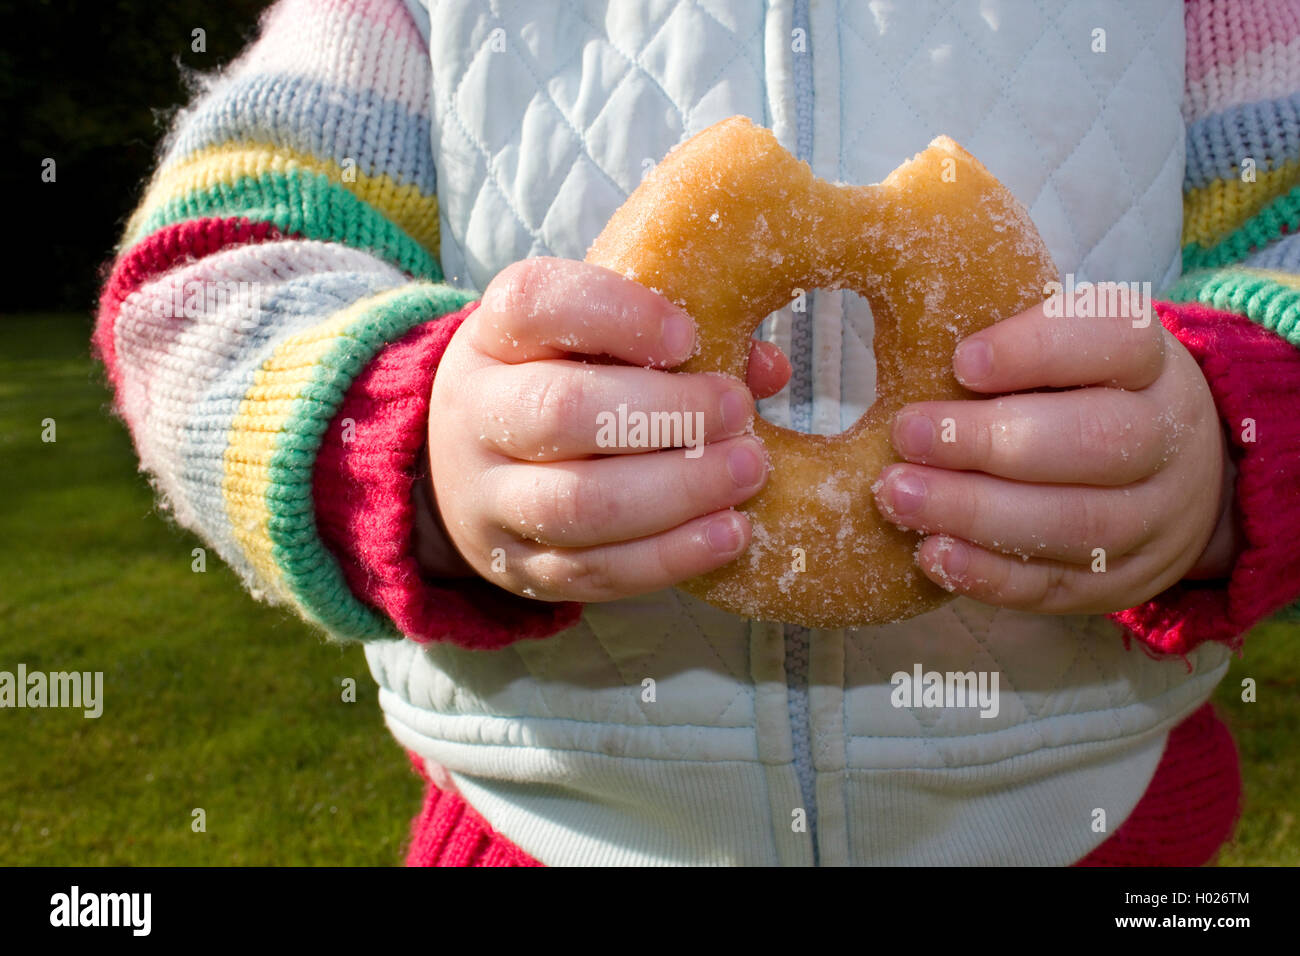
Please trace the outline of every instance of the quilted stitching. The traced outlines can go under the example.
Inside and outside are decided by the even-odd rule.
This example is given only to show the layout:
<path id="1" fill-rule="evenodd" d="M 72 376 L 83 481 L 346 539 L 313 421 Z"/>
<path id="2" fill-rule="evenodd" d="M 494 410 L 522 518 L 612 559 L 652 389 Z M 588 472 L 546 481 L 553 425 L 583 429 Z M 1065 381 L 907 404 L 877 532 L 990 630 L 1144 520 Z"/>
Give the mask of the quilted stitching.
<path id="1" fill-rule="evenodd" d="M 498 2 L 484 18 L 460 4 L 435 4 L 433 20 L 454 22 L 456 39 L 433 51 L 438 115 L 435 145 L 443 196 L 444 265 L 463 282 L 479 289 L 509 260 L 538 253 L 581 257 L 588 243 L 665 148 L 719 117 L 740 111 L 767 121 L 763 3 L 666 2 L 646 5 L 575 2 L 553 4 L 544 27 L 528 18 L 528 6 Z M 1146 51 L 1181 25 L 1179 4 L 1114 6 L 1105 18 L 1112 40 L 1104 75 L 1096 75 L 1075 45 L 1088 39 L 1073 5 L 1036 2 L 1015 11 L 1025 29 L 993 33 L 985 21 L 996 8 L 961 3 L 927 6 L 928 16 L 888 3 L 838 3 L 841 127 L 838 157 L 813 157 L 818 175 L 850 181 L 876 180 L 940 130 L 957 136 L 1014 185 L 1043 229 L 1062 269 L 1084 276 L 1117 262 L 1157 274 L 1178 256 L 1176 229 L 1158 249 L 1143 218 L 1166 216 L 1170 176 L 1181 179 L 1181 130 L 1158 143 L 1160 155 L 1130 141 L 1134 112 L 1123 106 L 1138 96 L 1152 113 L 1177 117 L 1182 78 L 1176 66 Z M 474 657 L 439 651 L 437 687 L 423 689 L 433 709 L 604 723 L 655 736 L 669 709 L 642 706 L 636 691 L 642 676 L 690 672 L 692 700 L 674 702 L 672 726 L 744 725 L 753 720 L 754 692 L 746 667 L 747 639 L 743 622 L 722 623 L 713 610 L 661 596 L 661 615 L 646 635 L 632 635 L 616 622 L 616 609 L 593 613 L 568 634 L 503 652 L 493 675 Z M 1032 722 L 1072 708 L 1104 710 L 1160 691 L 1164 670 L 1138 667 L 1142 679 L 1118 688 L 1111 659 L 1088 646 L 1111 636 L 1074 637 L 1071 653 L 1028 663 L 1012 659 L 974 610 L 952 607 L 930 623 L 913 622 L 918 634 L 931 625 L 1003 673 L 1003 715 L 1018 712 L 1028 749 L 1042 742 Z M 870 309 L 847 294 L 841 356 L 842 404 L 870 402 L 847 369 L 871 362 Z M 868 716 L 855 697 L 856 680 L 876 680 L 871 631 L 846 633 L 845 730 L 858 737 Z M 942 114 L 917 70 L 937 55 L 965 63 L 962 111 Z M 1078 680 L 1101 688 L 1088 706 L 1016 689 L 1042 683 L 1045 667 L 1052 682 Z M 916 711 L 906 718 L 919 739 L 961 737 L 962 715 Z M 1072 99 L 1067 108 L 1041 109 L 1038 77 L 1054 71 Z M 492 51 L 497 26 L 504 30 L 505 50 Z M 1016 161 L 1014 150 L 1034 151 L 1034 162 Z M 982 68 L 985 62 L 1016 64 L 1010 71 Z M 466 687 L 500 689 L 477 699 Z M 1098 174 L 1110 196 L 1098 195 Z"/>
<path id="2" fill-rule="evenodd" d="M 1019 146 L 1034 150 L 1035 162 L 1017 164 L 1021 170 L 1044 170 L 1043 182 L 1016 190 L 1037 221 L 1052 220 L 1072 233 L 1068 246 L 1060 238 L 1052 249 L 1062 270 L 1086 276 L 1091 254 L 1108 234 L 1129 217 L 1139 216 L 1148 196 L 1171 164 L 1182 165 L 1181 132 L 1134 136 L 1131 128 L 1116 134 L 1112 121 L 1132 123 L 1133 109 L 1108 108 L 1110 103 L 1139 97 L 1151 107 L 1143 112 L 1153 120 L 1180 115 L 1181 76 L 1168 57 L 1140 55 L 1162 31 L 1181 26 L 1181 5 L 1165 3 L 1155 24 L 1143 23 L 1145 10 L 1114 7 L 1109 17 L 1095 17 L 1108 25 L 1108 53 L 1091 55 L 1124 59 L 1119 75 L 1109 81 L 1109 92 L 1099 87 L 1096 72 L 1081 61 L 1078 47 L 1089 35 L 1079 24 L 1063 27 L 1063 21 L 1076 15 L 1077 5 L 1057 5 L 1050 14 L 1039 0 L 1033 10 L 1017 9 L 1017 18 L 1037 13 L 1043 20 L 1025 33 L 1035 39 L 1018 57 L 1019 67 L 1004 79 L 996 95 L 978 85 L 989 78 L 977 69 L 963 71 L 962 110 L 944 114 L 942 122 L 922 112 L 913 101 L 924 72 L 917 59 L 938 54 L 975 59 L 1009 55 L 983 47 L 979 34 L 962 24 L 960 17 L 975 18 L 975 8 L 967 4 L 938 9 L 928 25 L 900 54 L 896 44 L 866 38 L 870 30 L 861 23 L 868 11 L 855 4 L 842 5 L 841 43 L 856 40 L 841 56 L 842 62 L 874 65 L 878 72 L 848 91 L 884 87 L 885 95 L 871 95 L 864 120 L 848 122 L 862 111 L 846 108 L 842 120 L 850 133 L 842 138 L 840 165 L 844 175 L 854 171 L 853 157 L 865 136 L 877 133 L 883 127 L 881 110 L 901 104 L 908 108 L 914 129 L 948 132 L 984 156 L 977 145 L 991 120 L 1019 122 L 1028 140 Z M 1086 87 L 1094 96 L 1091 104 L 1077 103 L 1059 113 L 1081 131 L 1072 144 L 1028 128 L 1021 117 L 1043 113 L 1018 100 L 1020 92 L 1031 90 L 1039 75 L 1025 76 L 1033 71 L 1059 73 L 1065 66 L 1075 70 L 1075 80 L 1063 85 L 1080 94 Z M 1135 176 L 1136 159 L 1124 155 L 1124 143 L 1150 136 L 1168 144 L 1163 160 L 1153 172 L 1145 169 L 1140 182 Z M 1143 232 L 1148 278 L 1163 279 L 1171 253 L 1154 249 L 1149 233 Z M 1089 241 L 1072 232 L 1079 219 L 1101 224 L 1106 230 Z M 1114 199 L 1116 216 L 1083 215 L 1097 200 L 1109 196 Z M 1069 162 L 1095 128 L 1102 134 L 1073 171 Z M 1070 187 L 1072 202 L 1039 204 L 1045 191 L 1057 191 Z M 1141 63 L 1162 82 L 1154 91 L 1150 73 L 1130 79 L 1131 71 Z M 1098 172 L 1108 149 L 1115 160 L 1110 171 Z M 1055 206 L 1060 208 L 1057 216 L 1042 215 Z M 998 102 L 1016 107 L 996 110 Z M 1123 42 L 1135 34 L 1136 43 Z"/>
<path id="3" fill-rule="evenodd" d="M 474 174 L 443 203 L 445 265 L 457 281 L 479 289 L 508 260 L 538 253 L 579 257 L 608 217 L 638 183 L 645 161 L 658 160 L 662 148 L 649 155 L 632 155 L 628 129 L 666 130 L 674 143 L 727 110 L 715 101 L 735 84 L 758 95 L 762 90 L 761 62 L 763 22 L 761 5 L 742 5 L 736 24 L 700 3 L 666 3 L 635 46 L 604 32 L 611 19 L 626 30 L 634 9 L 629 5 L 604 11 L 606 24 L 597 23 L 599 5 L 559 4 L 553 14 L 562 24 L 550 36 L 570 51 L 563 59 L 546 58 L 550 45 L 543 38 L 511 32 L 512 5 L 503 5 L 492 23 L 476 32 L 476 46 L 440 100 L 445 104 L 442 134 L 458 134 L 476 154 Z M 565 75 L 575 57 L 582 56 L 584 68 L 606 69 L 610 53 L 623 63 L 617 81 L 604 76 L 596 115 L 586 115 Z M 683 80 L 682 46 L 690 50 L 693 43 L 706 43 L 711 74 Z M 518 178 L 520 157 L 554 156 L 545 169 L 559 178 Z M 467 237 L 494 236 L 490 251 L 465 248 Z M 742 106 L 765 117 L 760 94 Z M 500 111 L 523 109 L 508 123 Z M 585 37 L 580 44 L 561 34 L 565 31 Z M 487 100 L 495 109 L 474 108 Z M 581 210 L 575 230 L 573 210 Z M 504 38 L 504 51 L 492 49 Z"/>
<path id="4" fill-rule="evenodd" d="M 988 726 L 1004 734 L 1013 730 L 1022 732 L 1021 752 L 1045 746 L 1033 724 L 1054 717 L 1092 714 L 1115 727 L 1112 735 L 1093 728 L 1097 740 L 1121 736 L 1125 733 L 1118 714 L 1121 709 L 1148 704 L 1181 685 L 1188 675 L 1181 661 L 1171 660 L 1155 663 L 1124 649 L 1113 627 L 1100 619 L 1080 619 L 1064 634 L 1050 638 L 1035 634 L 1037 654 L 1006 654 L 1018 644 L 1013 617 L 1025 621 L 1026 615 L 996 609 L 987 622 L 972 620 L 974 612 L 992 610 L 961 599 L 925 616 L 925 630 L 943 640 L 948 658 L 961 658 L 961 669 L 982 669 L 990 666 L 980 657 L 987 657 L 1000 676 L 1002 714 Z M 949 709 L 932 713 L 920 708 L 886 708 L 889 676 L 901 661 L 882 662 L 872 648 L 897 626 L 846 635 L 846 696 L 859 695 L 856 706 L 845 705 L 844 718 L 848 738 L 908 737 L 902 733 L 880 733 L 884 724 L 896 729 L 897 721 L 886 720 L 892 714 L 906 714 L 916 722 L 919 735 L 952 743 L 951 731 L 958 731 L 977 747 L 983 735 L 970 733 L 972 721 Z M 957 636 L 949 628 L 956 621 L 981 652 L 966 659 L 952 643 Z M 1196 658 L 1196 671 L 1203 674 L 1219 666 L 1224 655 L 1212 647 L 1204 658 Z M 1082 686 L 1101 698 L 1082 706 L 1061 689 Z M 946 669 L 927 663 L 923 647 L 912 641 L 908 650 L 929 669 Z M 1007 713 L 1021 707 L 1029 719 L 1008 724 Z M 991 637 L 993 621 L 999 619 L 996 638 Z M 874 702 L 861 695 L 876 695 Z"/>
<path id="5" fill-rule="evenodd" d="M 1036 3 L 1014 8 L 1022 29 L 1013 37 L 996 21 L 997 7 L 971 4 L 934 5 L 922 21 L 917 10 L 886 3 L 839 5 L 841 69 L 853 68 L 854 81 L 844 84 L 840 118 L 844 129 L 837 169 L 822 165 L 818 174 L 860 182 L 877 180 L 940 130 L 958 138 L 1009 183 L 1035 219 L 1060 269 L 1083 278 L 1149 279 L 1161 287 L 1177 274 L 1181 192 L 1172 183 L 1181 176 L 1184 158 L 1181 121 L 1181 4 L 1112 5 L 1098 13 L 1096 4 Z M 846 408 L 866 408 L 875 397 L 862 371 L 873 363 L 871 313 L 866 303 L 854 308 L 845 303 L 839 399 Z M 1019 64 L 993 93 L 981 71 L 963 71 L 961 111 L 924 95 L 926 80 L 914 74 L 934 54 Z M 1092 54 L 1088 46 L 1092 25 L 1108 29 L 1108 53 Z M 1060 97 L 1060 89 L 1079 100 L 1044 110 L 1038 97 Z M 1074 81 L 1044 88 L 1041 78 L 1059 74 L 1071 70 Z M 1150 224 L 1163 224 L 1157 249 Z M 846 428 L 856 417 L 845 409 L 840 424 Z M 1142 117 L 1141 135 L 1132 133 L 1135 116 Z M 1085 58 L 1106 56 L 1097 69 Z"/>

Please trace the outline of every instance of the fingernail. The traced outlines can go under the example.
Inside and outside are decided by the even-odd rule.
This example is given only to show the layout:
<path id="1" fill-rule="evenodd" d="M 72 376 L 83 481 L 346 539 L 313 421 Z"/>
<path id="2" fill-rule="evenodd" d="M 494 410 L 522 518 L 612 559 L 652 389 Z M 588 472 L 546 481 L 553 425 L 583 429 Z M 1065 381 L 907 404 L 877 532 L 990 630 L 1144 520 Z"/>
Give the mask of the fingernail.
<path id="1" fill-rule="evenodd" d="M 913 514 L 921 510 L 925 500 L 926 490 L 924 482 L 917 476 L 907 473 L 903 473 L 893 478 L 889 484 L 889 498 L 896 515 L 906 515 Z"/>
<path id="2" fill-rule="evenodd" d="M 954 356 L 954 371 L 956 376 L 963 384 L 974 385 L 986 378 L 991 370 L 992 358 L 992 349 L 983 339 L 965 340 L 957 346 Z"/>
<path id="3" fill-rule="evenodd" d="M 750 406 L 747 396 L 738 389 L 730 389 L 722 395 L 721 404 L 721 413 L 725 432 L 736 434 L 743 432 L 750 419 Z"/>
<path id="4" fill-rule="evenodd" d="M 896 427 L 897 444 L 899 453 L 905 457 L 918 458 L 928 454 L 933 445 L 934 435 L 934 425 L 928 416 L 920 413 L 907 413 L 900 418 Z"/>
<path id="5" fill-rule="evenodd" d="M 742 530 L 738 520 L 734 514 L 728 513 L 710 522 L 706 528 L 706 538 L 711 549 L 718 554 L 729 554 L 738 550 L 742 540 Z"/>
<path id="6" fill-rule="evenodd" d="M 664 319 L 661 331 L 661 337 L 664 347 L 672 357 L 682 359 L 688 358 L 693 349 L 695 334 L 695 329 L 693 321 L 683 313 L 675 312 L 670 314 Z"/>
<path id="7" fill-rule="evenodd" d="M 940 554 L 944 569 L 951 575 L 960 575 L 966 571 L 970 562 L 970 553 L 967 547 L 954 539 L 948 538 L 940 546 Z"/>
<path id="8" fill-rule="evenodd" d="M 728 452 L 727 467 L 730 475 L 738 487 L 749 487 L 757 484 L 766 471 L 766 462 L 754 441 L 743 441 Z"/>

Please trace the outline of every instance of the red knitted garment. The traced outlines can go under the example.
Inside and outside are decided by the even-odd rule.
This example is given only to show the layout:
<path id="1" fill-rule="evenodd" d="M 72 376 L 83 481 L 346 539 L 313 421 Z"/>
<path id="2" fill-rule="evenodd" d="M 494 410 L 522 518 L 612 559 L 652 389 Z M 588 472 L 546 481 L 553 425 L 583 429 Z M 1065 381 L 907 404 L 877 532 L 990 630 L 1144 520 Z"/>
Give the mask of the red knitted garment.
<path id="1" fill-rule="evenodd" d="M 387 614 L 403 633 L 418 641 L 445 641 L 477 649 L 499 648 L 521 639 L 545 637 L 578 623 L 582 605 L 524 599 L 478 578 L 441 583 L 422 579 L 413 551 L 414 511 L 412 495 L 416 456 L 425 442 L 433 373 L 455 330 L 478 305 L 476 301 L 458 312 L 420 326 L 384 349 L 354 381 L 322 442 L 313 476 L 313 494 L 320 537 L 337 557 L 349 587 L 357 595 Z"/>
<path id="2" fill-rule="evenodd" d="M 406 858 L 406 866 L 539 866 L 543 865 L 494 830 L 460 795 L 439 790 L 430 779 L 419 756 L 408 752 L 414 767 L 426 782 L 426 793 L 423 807 L 411 826 L 411 841 Z"/>
<path id="3" fill-rule="evenodd" d="M 1300 478 L 1296 452 L 1300 445 L 1300 420 L 1294 412 L 1300 399 L 1300 349 L 1243 317 L 1193 303 L 1175 305 L 1155 303 L 1162 322 L 1198 362 L 1215 401 L 1238 472 L 1235 491 L 1237 516 L 1244 541 L 1226 587 L 1220 582 L 1180 582 L 1145 603 L 1110 616 L 1151 650 L 1182 655 L 1208 639 L 1238 648 L 1246 631 L 1264 616 L 1295 599 L 1300 570 Z"/>
<path id="4" fill-rule="evenodd" d="M 1208 863 L 1231 834 L 1241 809 L 1241 783 L 1238 754 L 1230 732 L 1207 703 L 1170 731 L 1166 748 L 1152 780 L 1133 812 L 1111 836 L 1075 866 L 1200 866 Z"/>
<path id="5" fill-rule="evenodd" d="M 420 326 L 386 349 L 357 377 L 323 439 L 314 474 L 314 492 L 320 536 L 338 559 L 353 592 L 389 616 L 403 632 L 418 641 L 446 640 L 465 647 L 492 650 L 522 639 L 543 638 L 578 623 L 582 605 L 527 600 L 479 579 L 433 583 L 420 577 L 413 550 L 415 457 L 426 437 L 431 384 L 439 361 L 457 327 L 479 305 L 476 301 L 458 312 Z M 1296 581 L 1300 579 L 1300 471 L 1294 467 L 1294 449 L 1300 445 L 1300 421 L 1291 413 L 1300 399 L 1300 351 L 1241 316 L 1194 304 L 1156 303 L 1162 321 L 1199 362 L 1225 423 L 1238 471 L 1235 502 L 1245 541 L 1229 582 L 1179 583 L 1144 604 L 1109 616 L 1153 653 L 1185 654 L 1207 639 L 1239 647 L 1241 635 L 1261 618 L 1296 598 Z M 1254 441 L 1243 441 L 1238 423 L 1248 418 L 1254 422 Z M 341 423 L 352 422 L 351 440 Z"/>
<path id="6" fill-rule="evenodd" d="M 414 464 L 428 425 L 429 392 L 436 367 L 454 331 L 477 304 L 424 325 L 384 350 L 355 381 L 323 441 L 313 479 L 320 535 L 337 557 L 350 587 L 417 641 L 447 640 L 468 648 L 495 649 L 522 639 L 542 639 L 578 622 L 582 606 L 525 600 L 482 581 L 431 582 L 420 577 L 412 549 Z M 1228 583 L 1179 584 L 1143 605 L 1111 616 L 1151 653 L 1184 654 L 1206 639 L 1239 646 L 1242 633 L 1263 616 L 1295 597 L 1295 582 L 1300 576 L 1300 476 L 1292 461 L 1300 430 L 1291 412 L 1300 396 L 1300 352 L 1243 317 L 1201 306 L 1158 304 L 1160 318 L 1200 363 L 1223 418 L 1230 426 L 1248 417 L 1256 421 L 1256 441 L 1243 442 L 1233 426 L 1227 429 L 1238 470 L 1235 501 L 1246 541 Z M 1237 757 L 1229 732 L 1206 707 L 1175 728 L 1149 789 L 1124 824 L 1080 865 L 1164 864 L 1193 865 L 1206 862 L 1230 832 L 1238 810 L 1240 787 Z M 529 863 L 532 859 L 498 835 L 458 795 L 441 793 L 431 783 L 424 809 L 414 825 L 410 862 L 436 864 Z M 351 418 L 355 433 L 345 442 L 341 423 Z"/>
<path id="7" fill-rule="evenodd" d="M 1200 866 L 1210 861 L 1232 830 L 1240 810 L 1241 787 L 1237 752 L 1230 733 L 1207 703 L 1172 730 L 1152 781 L 1132 813 L 1108 839 L 1074 866 Z M 424 807 L 413 823 L 406 866 L 539 866 L 538 862 L 495 830 L 459 795 L 439 790 L 428 776 L 419 757 L 411 753 L 412 762 L 427 784 Z"/>

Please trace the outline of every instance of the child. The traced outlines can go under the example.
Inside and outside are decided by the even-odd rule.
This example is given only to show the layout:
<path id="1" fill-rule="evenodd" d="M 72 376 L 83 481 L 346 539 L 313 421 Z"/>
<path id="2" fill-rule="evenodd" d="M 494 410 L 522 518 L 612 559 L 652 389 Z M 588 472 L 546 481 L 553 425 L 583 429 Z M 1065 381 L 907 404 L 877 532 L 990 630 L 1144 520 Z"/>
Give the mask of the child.
<path id="1" fill-rule="evenodd" d="M 363 640 L 388 725 L 431 782 L 407 861 L 416 864 L 1202 864 L 1228 836 L 1241 792 L 1234 743 L 1207 703 L 1245 629 L 1300 593 L 1298 288 L 1300 4 L 1211 0 L 1135 4 L 889 3 L 430 4 L 420 0 L 281 0 L 264 16 L 261 37 L 179 117 L 103 293 L 95 340 L 142 461 L 181 524 L 202 534 L 261 597 L 290 606 L 340 640 Z M 577 260 L 647 170 L 678 141 L 732 114 L 750 115 L 825 179 L 873 183 L 942 132 L 964 144 L 1027 205 L 1063 275 L 1156 285 L 1166 299 L 1146 329 L 1116 308 L 1084 318 L 1050 318 L 1040 306 L 967 339 L 953 369 L 982 400 L 910 406 L 893 423 L 901 463 L 886 470 L 873 508 L 924 535 L 919 567 L 958 595 L 942 609 L 889 626 L 825 631 L 737 618 L 671 587 L 740 554 L 751 532 L 738 507 L 765 482 L 763 449 L 742 432 L 755 406 L 774 422 L 824 434 L 849 427 L 874 398 L 871 309 L 855 294 L 823 290 L 766 322 L 747 382 L 666 373 L 693 345 L 690 317 L 634 282 Z M 595 415 L 618 406 L 705 411 L 708 446 L 697 460 L 669 450 L 609 455 L 594 447 Z M 894 676 L 920 671 L 997 677 L 997 711 L 896 702 Z M 944 418 L 955 419 L 957 442 L 935 441 Z M 572 359 L 603 353 L 626 362 L 579 365 Z"/>

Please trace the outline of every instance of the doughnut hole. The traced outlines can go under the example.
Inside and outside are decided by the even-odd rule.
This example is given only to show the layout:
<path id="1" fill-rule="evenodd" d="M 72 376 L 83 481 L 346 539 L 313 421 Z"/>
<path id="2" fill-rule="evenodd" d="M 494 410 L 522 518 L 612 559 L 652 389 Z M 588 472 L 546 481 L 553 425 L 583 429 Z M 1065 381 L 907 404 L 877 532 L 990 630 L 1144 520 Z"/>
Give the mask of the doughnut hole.
<path id="1" fill-rule="evenodd" d="M 868 300 L 851 289 L 811 288 L 787 306 L 768 315 L 756 330 L 754 338 L 781 343 L 793 367 L 791 378 L 782 391 L 757 403 L 758 414 L 769 422 L 804 433 L 831 435 L 842 433 L 854 425 L 876 399 L 876 364 L 873 344 L 874 320 Z M 819 313 L 827 330 L 838 324 L 838 360 L 822 365 L 839 379 L 838 394 L 813 398 L 818 369 L 814 368 L 814 336 L 827 333 L 813 328 Z M 802 304 L 803 312 L 794 311 Z M 774 330 L 781 332 L 774 340 Z"/>

